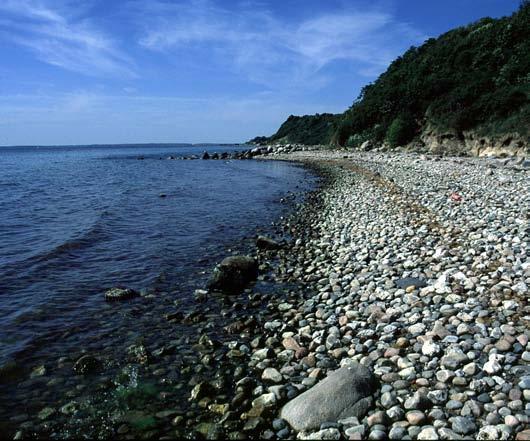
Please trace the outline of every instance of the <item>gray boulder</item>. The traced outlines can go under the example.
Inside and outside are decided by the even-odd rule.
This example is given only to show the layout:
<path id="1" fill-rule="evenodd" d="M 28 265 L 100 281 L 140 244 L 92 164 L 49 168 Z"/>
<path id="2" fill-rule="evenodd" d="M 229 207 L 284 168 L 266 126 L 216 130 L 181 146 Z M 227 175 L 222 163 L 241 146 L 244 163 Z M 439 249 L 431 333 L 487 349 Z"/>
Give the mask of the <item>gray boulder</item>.
<path id="1" fill-rule="evenodd" d="M 306 431 L 319 428 L 323 422 L 335 422 L 339 420 L 355 416 L 361 416 L 367 412 L 365 404 L 370 401 L 366 399 L 375 393 L 378 387 L 378 381 L 369 369 L 359 364 L 355 363 L 331 372 L 326 378 L 307 391 L 287 403 L 281 410 L 281 418 L 285 419 L 296 431 Z"/>
<path id="2" fill-rule="evenodd" d="M 208 288 L 211 290 L 226 292 L 237 292 L 241 290 L 250 282 L 257 279 L 258 273 L 258 264 L 256 260 L 249 256 L 232 256 L 224 259 L 215 267 L 212 275 L 208 283 Z"/>

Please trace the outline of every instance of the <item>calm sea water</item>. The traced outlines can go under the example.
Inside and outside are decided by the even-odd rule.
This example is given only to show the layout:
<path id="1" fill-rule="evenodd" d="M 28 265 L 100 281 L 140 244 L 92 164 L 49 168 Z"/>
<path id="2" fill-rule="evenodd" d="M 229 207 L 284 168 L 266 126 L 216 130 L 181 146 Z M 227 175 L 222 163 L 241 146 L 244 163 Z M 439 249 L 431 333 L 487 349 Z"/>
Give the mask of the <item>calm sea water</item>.
<path id="1" fill-rule="evenodd" d="M 168 156 L 199 154 L 203 151 L 228 151 L 238 147 L 153 146 L 41 147 L 1 148 L 0 154 L 0 364 L 10 360 L 31 367 L 67 352 L 87 348 L 95 341 L 108 340 L 123 326 L 125 318 L 111 311 L 102 296 L 106 288 L 121 285 L 155 293 L 171 293 L 171 301 L 185 302 L 204 280 L 215 261 L 225 255 L 231 247 L 245 239 L 250 243 L 258 228 L 268 225 L 287 208 L 278 201 L 290 191 L 310 187 L 315 181 L 303 168 L 281 162 L 239 161 L 167 160 Z M 128 330 L 134 327 L 134 319 L 127 322 Z"/>

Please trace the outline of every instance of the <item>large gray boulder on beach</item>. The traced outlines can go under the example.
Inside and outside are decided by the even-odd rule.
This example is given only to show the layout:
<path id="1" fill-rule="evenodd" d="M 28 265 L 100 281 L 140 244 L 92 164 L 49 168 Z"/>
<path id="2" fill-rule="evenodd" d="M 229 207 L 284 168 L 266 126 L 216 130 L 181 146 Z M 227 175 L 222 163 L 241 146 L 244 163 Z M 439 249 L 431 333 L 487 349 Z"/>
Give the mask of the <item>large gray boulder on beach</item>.
<path id="1" fill-rule="evenodd" d="M 378 386 L 377 380 L 369 369 L 357 363 L 341 368 L 332 372 L 323 380 L 307 391 L 287 403 L 281 410 L 281 418 L 285 419 L 296 431 L 305 431 L 319 428 L 323 422 L 337 422 L 338 420 L 354 416 L 361 410 L 366 411 L 362 405 L 368 397 L 374 394 Z"/>
<path id="2" fill-rule="evenodd" d="M 225 292 L 236 292 L 241 290 L 250 282 L 257 279 L 258 273 L 258 264 L 256 260 L 249 256 L 231 256 L 224 259 L 215 267 L 212 275 L 208 283 L 208 289 Z"/>

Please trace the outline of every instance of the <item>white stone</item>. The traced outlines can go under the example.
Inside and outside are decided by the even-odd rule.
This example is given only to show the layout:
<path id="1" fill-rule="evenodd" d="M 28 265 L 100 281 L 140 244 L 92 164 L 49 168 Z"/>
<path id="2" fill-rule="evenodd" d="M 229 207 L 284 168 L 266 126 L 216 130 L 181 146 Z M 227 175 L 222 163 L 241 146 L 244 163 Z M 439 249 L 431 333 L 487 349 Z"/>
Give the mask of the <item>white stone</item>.
<path id="1" fill-rule="evenodd" d="M 432 427 L 427 427 L 423 429 L 422 429 L 420 433 L 417 435 L 417 439 L 420 440 L 426 440 L 424 441 L 431 440 L 439 440 L 439 437 L 436 431 L 437 430 Z"/>
<path id="2" fill-rule="evenodd" d="M 528 292 L 528 288 L 526 284 L 524 282 L 520 282 L 512 286 L 512 290 L 520 294 L 525 294 Z"/>
<path id="3" fill-rule="evenodd" d="M 446 294 L 451 293 L 451 290 L 447 283 L 447 276 L 448 275 L 444 274 L 443 275 L 439 277 L 436 281 L 433 286 L 435 290 L 436 293 L 441 294 Z"/>
<path id="4" fill-rule="evenodd" d="M 502 359 L 500 355 L 496 354 L 490 354 L 489 357 L 489 361 L 484 364 L 483 369 L 486 373 L 493 374 L 498 372 L 503 369 L 502 368 L 501 364 L 498 362 Z"/>
<path id="5" fill-rule="evenodd" d="M 269 368 L 271 367 L 264 369 L 262 376 L 262 380 L 277 383 L 281 382 L 283 379 L 282 375 L 274 368 Z"/>
<path id="6" fill-rule="evenodd" d="M 427 340 L 423 345 L 421 350 L 424 355 L 429 356 L 433 356 L 440 352 L 441 349 L 440 346 L 431 340 Z"/>
<path id="7" fill-rule="evenodd" d="M 252 406 L 255 407 L 271 408 L 272 406 L 273 408 L 276 403 L 276 397 L 274 393 L 267 393 L 258 397 L 252 402 Z"/>
<path id="8" fill-rule="evenodd" d="M 302 440 L 339 440 L 341 436 L 340 431 L 335 428 L 328 428 L 320 431 L 311 433 L 301 432 L 298 434 L 297 439 Z"/>
<path id="9" fill-rule="evenodd" d="M 418 335 L 424 332 L 425 330 L 425 325 L 421 323 L 418 323 L 411 326 L 409 326 L 408 330 L 411 334 L 416 335 Z"/>

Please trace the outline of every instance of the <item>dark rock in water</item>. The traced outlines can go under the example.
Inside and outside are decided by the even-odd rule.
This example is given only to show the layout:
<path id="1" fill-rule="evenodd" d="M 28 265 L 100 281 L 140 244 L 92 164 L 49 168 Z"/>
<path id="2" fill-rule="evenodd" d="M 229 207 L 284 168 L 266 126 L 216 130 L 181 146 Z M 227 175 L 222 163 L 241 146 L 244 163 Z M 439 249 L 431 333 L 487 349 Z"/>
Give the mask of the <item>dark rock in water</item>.
<path id="1" fill-rule="evenodd" d="M 223 152 L 220 156 L 221 159 L 227 159 L 229 158 L 229 154 L 227 152 Z"/>
<path id="2" fill-rule="evenodd" d="M 427 286 L 427 282 L 424 279 L 411 277 L 405 277 L 407 278 L 402 278 L 395 281 L 395 283 L 399 288 L 404 289 L 405 289 L 411 286 L 415 286 L 417 288 L 422 288 Z"/>
<path id="3" fill-rule="evenodd" d="M 137 345 L 132 345 L 127 348 L 127 353 L 130 360 L 136 362 L 143 364 L 149 362 L 150 358 L 151 358 L 151 354 L 146 347 L 142 343 Z"/>
<path id="4" fill-rule="evenodd" d="M 178 312 L 169 313 L 165 315 L 165 317 L 168 321 L 175 320 L 181 320 L 184 316 L 182 312 L 176 311 Z"/>
<path id="5" fill-rule="evenodd" d="M 259 235 L 256 241 L 256 246 L 260 249 L 272 250 L 281 248 L 281 245 L 277 242 L 267 237 Z"/>
<path id="6" fill-rule="evenodd" d="M 210 154 L 209 156 L 208 151 L 207 153 L 206 151 L 202 154 L 201 159 L 205 160 L 210 159 Z"/>
<path id="7" fill-rule="evenodd" d="M 204 314 L 199 311 L 194 311 L 187 313 L 182 319 L 182 323 L 188 324 L 201 322 L 204 318 Z"/>
<path id="8" fill-rule="evenodd" d="M 174 312 L 170 312 L 170 313 L 165 315 L 167 321 L 168 320 L 181 320 L 184 318 L 184 314 L 182 312 L 178 311 Z"/>
<path id="9" fill-rule="evenodd" d="M 236 292 L 241 290 L 250 282 L 257 279 L 258 273 L 258 263 L 254 258 L 247 256 L 232 256 L 226 258 L 219 264 L 215 267 L 211 278 L 208 284 L 208 288 L 212 290 L 216 290 L 224 292 Z"/>
<path id="10" fill-rule="evenodd" d="M 366 405 L 369 401 L 364 399 L 374 394 L 378 386 L 377 380 L 369 369 L 359 364 L 353 364 L 341 368 L 331 373 L 323 380 L 307 391 L 288 402 L 282 409 L 280 416 L 284 419 L 297 431 L 303 431 L 320 428 L 321 424 L 325 422 L 335 422 L 341 419 L 366 414 L 367 410 Z M 361 405 L 357 404 L 363 400 Z"/>
<path id="11" fill-rule="evenodd" d="M 194 297 L 197 302 L 205 302 L 207 299 L 208 292 L 205 290 L 200 289 L 196 289 L 194 292 Z"/>
<path id="12" fill-rule="evenodd" d="M 19 375 L 21 371 L 19 366 L 17 365 L 15 361 L 9 361 L 4 364 L 0 366 L 0 384 L 13 380 Z"/>
<path id="13" fill-rule="evenodd" d="M 105 300 L 110 301 L 118 301 L 130 299 L 134 297 L 138 296 L 138 292 L 132 289 L 128 288 L 122 288 L 116 287 L 118 288 L 111 288 L 105 292 Z"/>
<path id="14" fill-rule="evenodd" d="M 195 427 L 195 431 L 202 436 L 202 438 L 210 440 L 214 440 L 223 439 L 223 435 L 221 426 L 219 424 L 211 422 L 202 422 Z"/>
<path id="15" fill-rule="evenodd" d="M 102 364 L 98 359 L 93 356 L 89 355 L 84 355 L 77 360 L 73 366 L 73 370 L 78 374 L 86 374 L 95 372 L 101 368 Z"/>
<path id="16" fill-rule="evenodd" d="M 217 160 L 219 159 L 219 155 L 218 153 L 214 153 L 211 157 L 211 159 Z"/>
<path id="17" fill-rule="evenodd" d="M 165 193 L 161 193 L 159 196 L 159 197 L 164 198 L 168 197 L 167 196 Z"/>
<path id="18" fill-rule="evenodd" d="M 193 387 L 189 400 L 192 401 L 197 401 L 205 397 L 207 397 L 211 395 L 211 394 L 215 392 L 213 387 L 207 382 L 201 382 Z"/>
<path id="19" fill-rule="evenodd" d="M 237 321 L 228 325 L 224 328 L 227 333 L 230 334 L 235 334 L 239 333 L 245 329 L 245 324 L 241 321 Z"/>
<path id="20" fill-rule="evenodd" d="M 174 354 L 177 350 L 178 348 L 177 346 L 173 344 L 168 344 L 170 345 L 164 346 L 153 351 L 152 354 L 155 357 L 161 357 L 166 355 L 170 355 Z"/>

